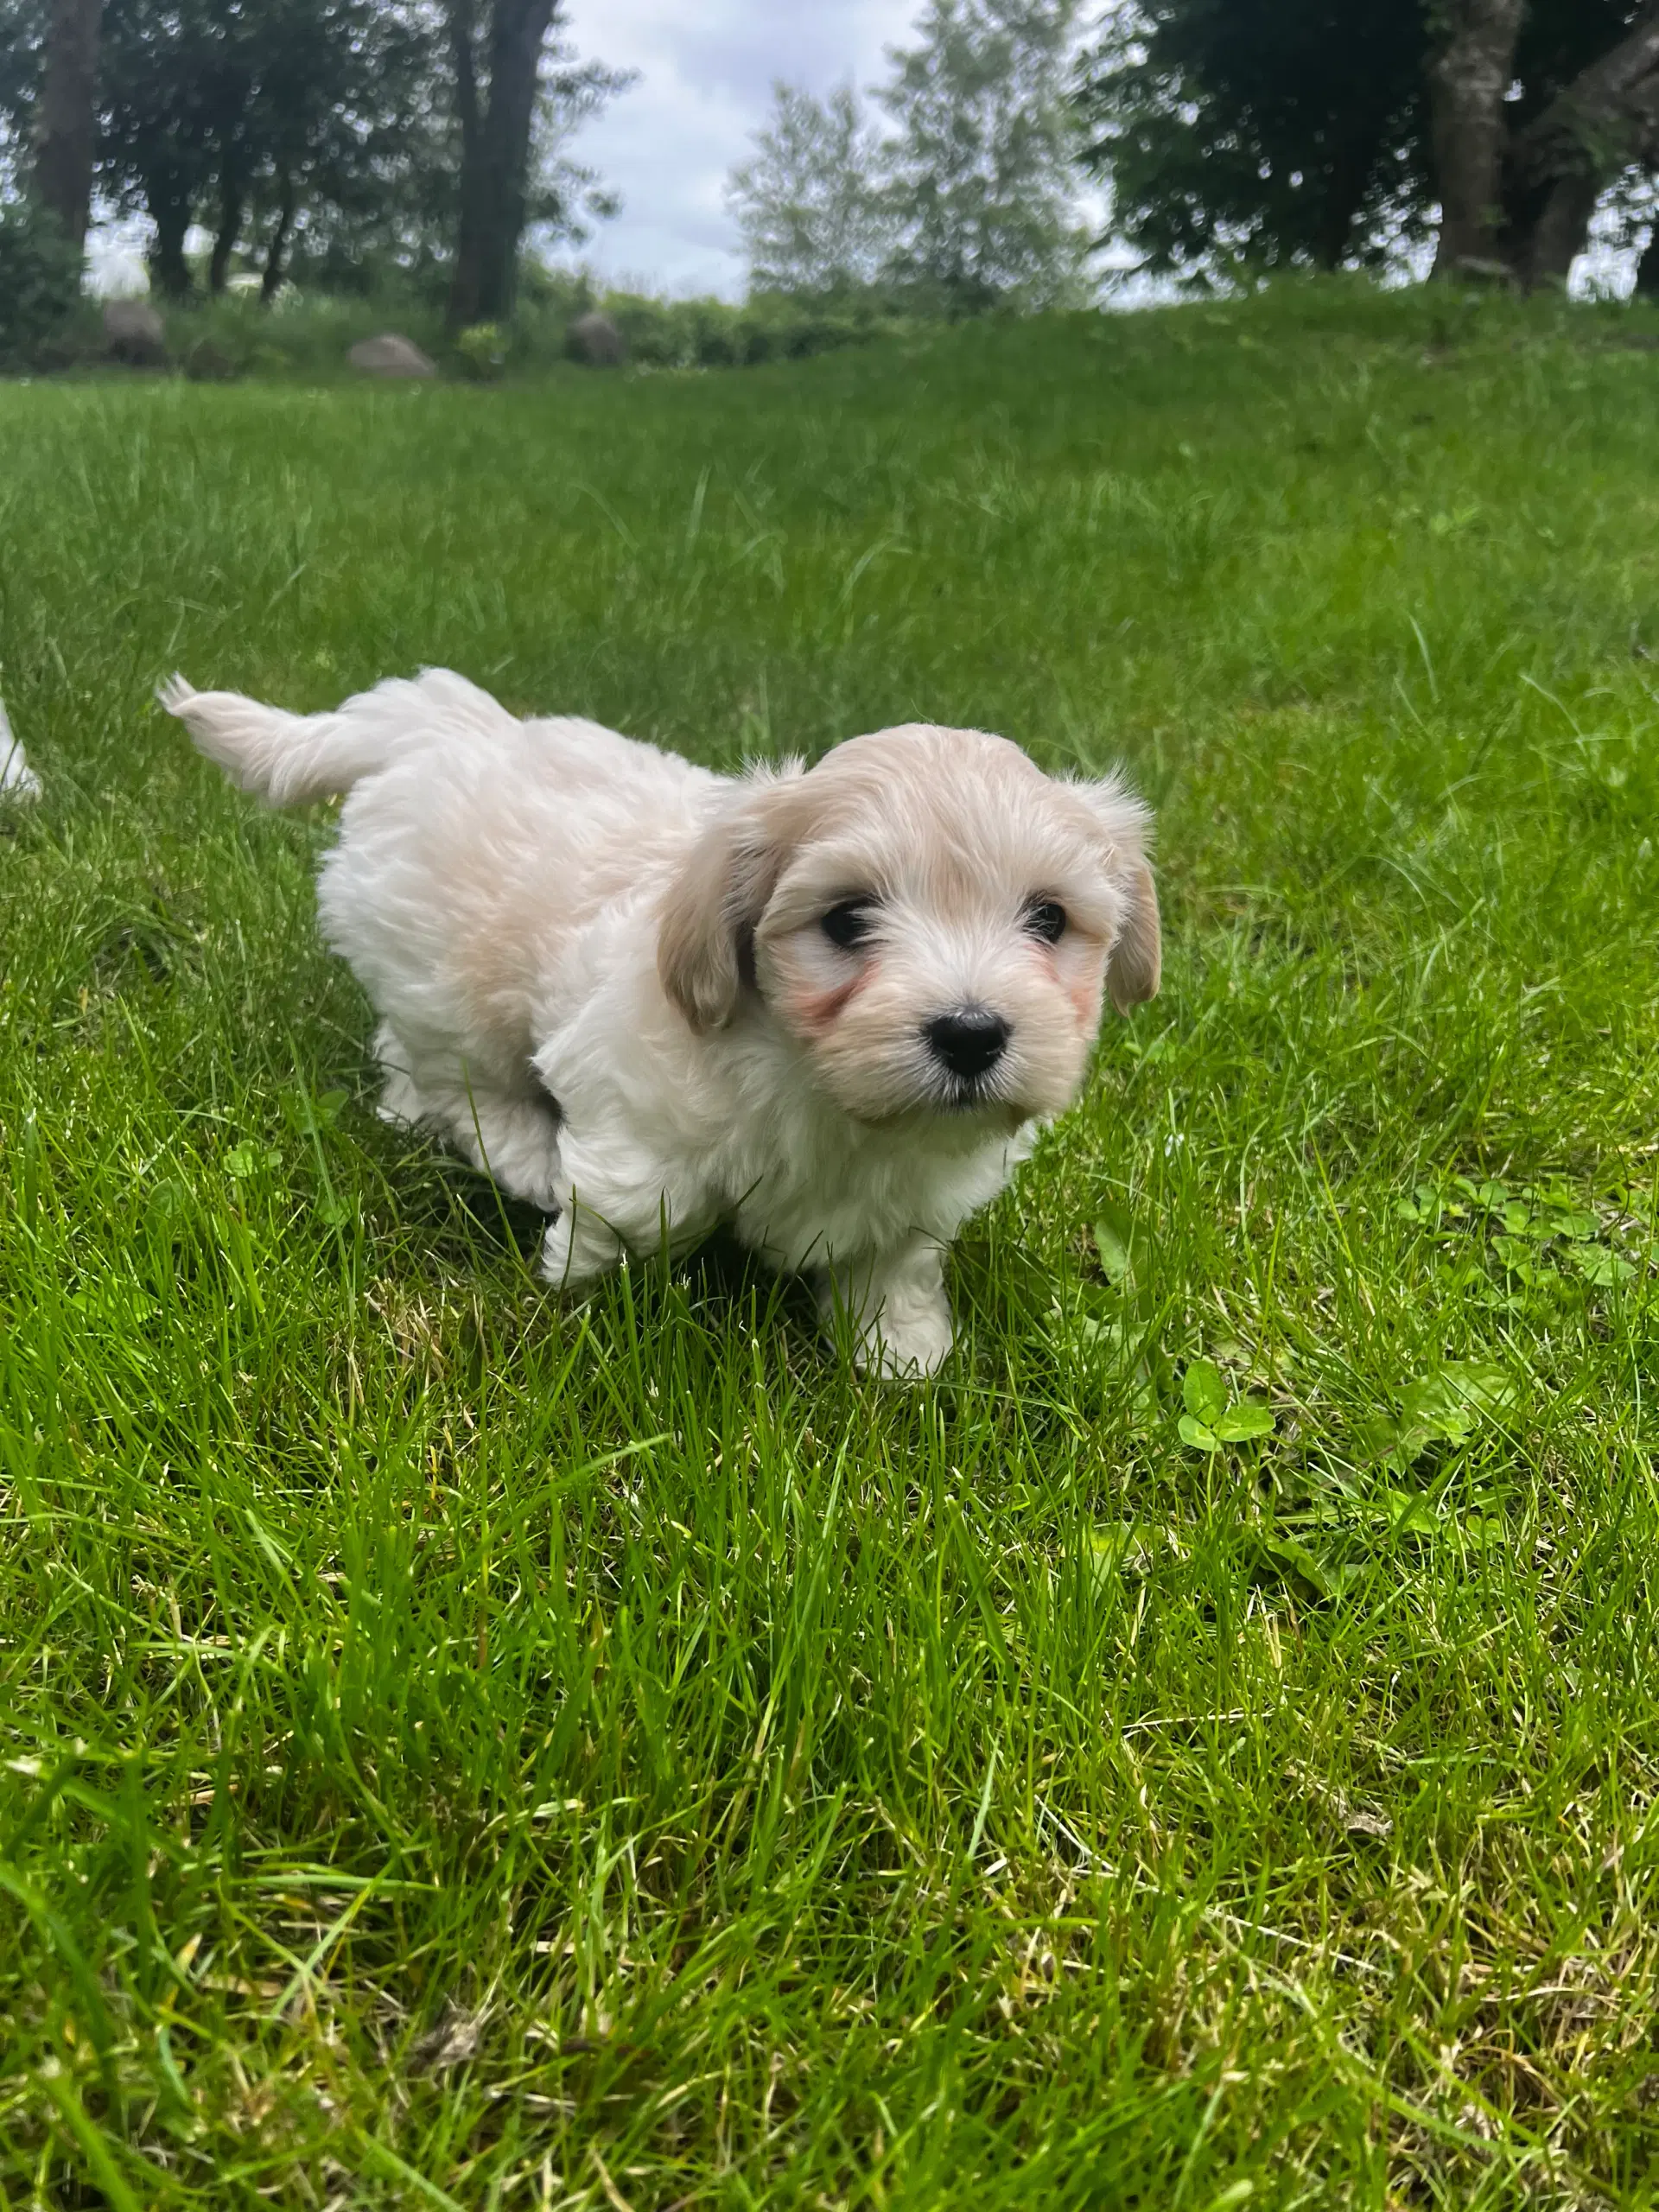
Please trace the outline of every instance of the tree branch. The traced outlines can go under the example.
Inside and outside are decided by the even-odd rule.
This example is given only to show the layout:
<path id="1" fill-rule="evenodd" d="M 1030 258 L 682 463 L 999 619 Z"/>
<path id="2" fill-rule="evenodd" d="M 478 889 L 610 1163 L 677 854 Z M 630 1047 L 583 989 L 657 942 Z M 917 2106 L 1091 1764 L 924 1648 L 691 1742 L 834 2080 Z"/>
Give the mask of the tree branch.
<path id="1" fill-rule="evenodd" d="M 1649 0 L 1624 38 L 1586 67 L 1513 141 L 1508 162 L 1512 180 L 1522 193 L 1570 175 L 1607 181 L 1651 142 L 1659 110 L 1659 0 Z"/>

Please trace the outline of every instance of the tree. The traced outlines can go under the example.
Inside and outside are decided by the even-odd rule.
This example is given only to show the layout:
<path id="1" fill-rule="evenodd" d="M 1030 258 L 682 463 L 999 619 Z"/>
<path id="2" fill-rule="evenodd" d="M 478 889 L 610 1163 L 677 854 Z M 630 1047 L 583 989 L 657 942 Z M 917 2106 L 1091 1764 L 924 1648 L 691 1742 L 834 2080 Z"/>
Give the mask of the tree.
<path id="1" fill-rule="evenodd" d="M 756 156 L 731 174 L 726 200 L 742 235 L 753 289 L 807 296 L 832 294 L 874 283 L 898 244 L 892 207 L 883 198 L 880 183 L 880 147 L 850 83 L 820 102 L 802 89 L 778 81 L 773 87 L 772 119 L 756 137 Z"/>
<path id="2" fill-rule="evenodd" d="M 27 181 L 27 162 L 32 138 L 50 22 L 50 0 L 0 0 L 0 183 L 12 195 Z"/>
<path id="3" fill-rule="evenodd" d="M 154 230 L 149 255 L 152 283 L 165 296 L 179 299 L 189 294 L 193 282 L 185 249 L 187 234 L 213 173 L 215 146 L 233 127 L 238 106 L 237 68 L 225 67 L 229 26 L 212 0 L 105 0 L 99 168 L 100 179 L 119 207 L 147 213 Z"/>
<path id="4" fill-rule="evenodd" d="M 1438 50 L 1431 50 L 1427 64 L 1433 169 L 1440 188 L 1442 213 L 1435 267 L 1438 274 L 1497 262 L 1502 213 L 1504 124 L 1501 104 L 1514 79 L 1517 41 L 1525 11 L 1524 0 L 1452 0 L 1439 14 Z"/>
<path id="5" fill-rule="evenodd" d="M 250 246 L 263 257 L 262 295 L 273 298 L 292 264 L 315 281 L 358 285 L 372 268 L 444 269 L 458 321 L 495 319 L 507 312 L 525 226 L 548 234 L 582 237 L 584 222 L 614 208 L 597 178 L 569 157 L 569 132 L 630 78 L 576 57 L 549 35 L 560 0 L 105 0 L 98 96 L 97 181 L 109 200 L 151 219 L 151 275 L 159 291 L 183 297 L 195 281 L 184 249 L 190 225 L 204 220 L 213 232 L 207 286 L 219 292 Z M 44 102 L 53 12 L 73 0 L 0 0 L 0 152 L 27 140 Z"/>
<path id="6" fill-rule="evenodd" d="M 222 287 L 249 220 L 265 221 L 285 165 L 293 175 L 294 220 L 322 194 L 340 191 L 353 200 L 388 184 L 379 140 L 419 126 L 418 118 L 444 100 L 441 44 L 434 40 L 429 0 L 105 0 L 96 105 L 96 181 L 102 194 L 123 210 L 149 213 L 154 227 L 150 265 L 158 288 L 176 295 L 191 288 L 183 242 L 191 222 L 205 215 L 215 231 L 209 283 Z M 0 0 L 0 108 L 15 143 L 36 136 L 44 110 L 51 11 L 68 0 Z"/>
<path id="7" fill-rule="evenodd" d="M 1203 276 L 1244 265 L 1299 262 L 1329 267 L 1378 258 L 1426 222 L 1437 198 L 1442 205 L 1437 272 L 1501 274 L 1522 287 L 1567 277 L 1601 194 L 1632 168 L 1659 165 L 1659 0 L 1426 0 L 1422 9 L 1389 0 L 1142 0 L 1092 56 L 1080 99 L 1095 133 L 1090 165 L 1112 181 L 1120 226 L 1147 257 L 1142 265 Z"/>
<path id="8" fill-rule="evenodd" d="M 337 115 L 319 138 L 292 228 L 292 266 L 298 279 L 326 289 L 359 289 L 392 268 L 448 291 L 454 285 L 461 143 L 450 45 L 442 21 L 410 10 L 410 41 L 399 48 L 385 35 L 372 60 L 376 81 L 401 87 L 377 107 L 368 127 L 346 134 Z M 525 238 L 543 248 L 557 239 L 584 240 L 591 223 L 613 213 L 617 203 L 594 172 L 570 157 L 570 137 L 604 102 L 632 81 L 631 73 L 580 60 L 556 38 L 543 46 L 524 186 Z M 256 213 L 274 226 L 281 218 L 274 181 L 256 194 Z M 420 42 L 435 21 L 438 35 Z"/>
<path id="9" fill-rule="evenodd" d="M 1560 0 L 1529 9 L 1523 0 L 1439 0 L 1431 13 L 1428 67 L 1434 168 L 1444 208 L 1436 273 L 1502 270 L 1524 287 L 1567 278 L 1602 193 L 1632 166 L 1651 168 L 1659 157 L 1659 0 L 1634 7 L 1617 0 Z"/>
<path id="10" fill-rule="evenodd" d="M 1516 115 L 1503 171 L 1505 216 L 1503 251 L 1507 265 L 1526 283 L 1566 280 L 1604 191 L 1638 170 L 1650 175 L 1659 164 L 1659 7 L 1651 2 L 1637 10 L 1609 5 L 1565 14 L 1561 28 L 1583 34 L 1599 16 L 1603 40 L 1563 37 L 1561 54 L 1544 80 L 1541 98 Z"/>
<path id="11" fill-rule="evenodd" d="M 442 47 L 430 20 L 417 5 L 385 5 L 385 0 L 263 0 L 257 27 L 249 101 L 238 148 L 239 188 L 229 195 L 220 178 L 221 220 L 209 281 L 216 289 L 220 254 L 246 225 L 262 241 L 261 296 L 268 304 L 281 289 L 296 238 L 387 220 L 406 238 L 417 228 L 416 208 L 436 219 L 443 202 L 433 182 L 447 172 L 448 140 L 434 113 L 442 105 Z"/>
<path id="12" fill-rule="evenodd" d="M 733 174 L 727 196 L 746 241 L 753 288 L 815 294 L 880 281 L 950 314 L 976 311 L 1001 298 L 1044 305 L 1078 291 L 1090 245 L 1074 208 L 1074 126 L 1067 95 L 1071 42 L 1080 0 L 927 0 L 914 48 L 889 49 L 890 79 L 874 94 L 893 126 L 880 137 L 869 128 L 849 86 L 821 104 L 796 87 L 775 86 L 772 122 L 758 136 L 756 157 Z"/>
<path id="13" fill-rule="evenodd" d="M 453 327 L 505 320 L 512 305 L 518 247 L 529 217 L 528 175 L 543 51 L 559 0 L 485 0 L 486 21 L 480 25 L 479 0 L 446 0 L 461 140 L 457 240 L 448 311 Z"/>
<path id="14" fill-rule="evenodd" d="M 31 362 L 48 346 L 74 306 L 79 290 L 81 255 L 69 245 L 56 220 L 27 202 L 0 200 L 0 364 L 8 367 Z"/>
<path id="15" fill-rule="evenodd" d="M 104 0 L 54 0 L 35 134 L 34 192 L 39 205 L 55 219 L 73 251 L 80 253 L 89 223 L 97 130 L 96 100 L 99 31 Z"/>
<path id="16" fill-rule="evenodd" d="M 893 77 L 876 96 L 897 127 L 884 153 L 886 197 L 901 241 L 889 264 L 892 275 L 942 302 L 950 312 L 971 311 L 1004 296 L 1041 306 L 1073 295 L 1080 285 L 1090 244 L 1075 213 L 1073 162 L 1077 148 L 1067 91 L 1078 0 L 929 0 L 917 25 L 920 41 L 913 48 L 888 49 Z"/>
<path id="17" fill-rule="evenodd" d="M 1412 155 L 1422 103 L 1421 26 L 1413 6 L 1391 0 L 1154 0 L 1117 16 L 1085 66 L 1079 105 L 1091 136 L 1084 162 L 1112 183 L 1116 230 L 1142 253 L 1141 268 L 1190 278 L 1301 264 L 1325 269 L 1382 258 L 1424 213 L 1428 186 Z"/>
<path id="18" fill-rule="evenodd" d="M 548 43 L 562 0 L 483 0 L 488 20 L 480 22 L 480 0 L 445 0 L 454 73 L 454 109 L 460 136 L 457 231 L 448 314 L 453 328 L 505 320 L 512 309 L 521 242 L 531 222 L 569 230 L 582 208 L 595 214 L 612 212 L 616 203 L 597 191 L 591 174 L 563 159 L 557 149 L 569 128 L 632 79 L 631 74 L 593 64 L 575 67 L 568 47 Z M 543 159 L 539 180 L 532 175 L 532 155 L 538 118 L 543 128 Z M 564 65 L 544 79 L 543 65 L 550 59 Z"/>

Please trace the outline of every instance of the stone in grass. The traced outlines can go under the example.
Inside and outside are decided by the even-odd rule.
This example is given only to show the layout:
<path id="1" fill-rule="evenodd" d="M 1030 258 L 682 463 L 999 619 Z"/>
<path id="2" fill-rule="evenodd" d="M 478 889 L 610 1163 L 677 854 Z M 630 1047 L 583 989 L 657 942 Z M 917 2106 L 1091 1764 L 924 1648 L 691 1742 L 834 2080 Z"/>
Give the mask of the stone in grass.
<path id="1" fill-rule="evenodd" d="M 38 778 L 28 764 L 22 747 L 14 737 L 3 702 L 0 702 L 0 803 L 29 801 L 39 797 L 41 789 Z"/>
<path id="2" fill-rule="evenodd" d="M 399 333 L 387 332 L 359 341 L 348 349 L 348 364 L 361 372 L 386 378 L 429 378 L 436 374 L 435 365 L 417 346 Z"/>
<path id="3" fill-rule="evenodd" d="M 164 366 L 167 359 L 165 324 L 159 312 L 145 298 L 112 299 L 104 304 L 102 325 L 105 349 L 111 358 L 130 367 L 153 367 Z"/>
<path id="4" fill-rule="evenodd" d="M 237 380 L 243 373 L 243 364 L 209 338 L 201 338 L 194 342 L 184 356 L 184 369 L 187 378 L 194 382 L 228 382 Z"/>
<path id="5" fill-rule="evenodd" d="M 570 357 L 590 367 L 620 367 L 626 359 L 626 348 L 623 335 L 612 318 L 600 311 L 586 313 L 570 326 L 566 340 Z"/>

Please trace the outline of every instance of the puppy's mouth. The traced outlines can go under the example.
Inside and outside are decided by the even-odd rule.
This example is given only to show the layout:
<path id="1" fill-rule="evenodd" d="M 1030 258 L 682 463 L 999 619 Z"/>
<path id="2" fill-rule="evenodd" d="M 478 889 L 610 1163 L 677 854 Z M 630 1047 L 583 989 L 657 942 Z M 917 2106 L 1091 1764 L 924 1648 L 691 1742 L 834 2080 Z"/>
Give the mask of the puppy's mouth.
<path id="1" fill-rule="evenodd" d="M 992 1084 L 955 1081 L 947 1089 L 931 1084 L 924 1094 L 884 1110 L 849 1109 L 851 1118 L 874 1131 L 893 1134 L 952 1131 L 967 1145 L 981 1141 L 988 1131 L 1010 1135 L 1033 1116 L 1033 1109 L 1020 1106 Z"/>
<path id="2" fill-rule="evenodd" d="M 983 1078 L 946 1077 L 941 1087 L 935 1109 L 954 1117 L 997 1109 L 1012 1111 L 1011 1103 L 995 1083 Z"/>
<path id="3" fill-rule="evenodd" d="M 931 1081 L 911 1114 L 918 1122 L 944 1123 L 963 1128 L 964 1135 L 985 1128 L 1012 1131 L 1030 1118 L 1033 1109 L 1022 1105 L 1010 1095 L 1007 1084 L 994 1077 L 963 1077 L 950 1076 Z"/>

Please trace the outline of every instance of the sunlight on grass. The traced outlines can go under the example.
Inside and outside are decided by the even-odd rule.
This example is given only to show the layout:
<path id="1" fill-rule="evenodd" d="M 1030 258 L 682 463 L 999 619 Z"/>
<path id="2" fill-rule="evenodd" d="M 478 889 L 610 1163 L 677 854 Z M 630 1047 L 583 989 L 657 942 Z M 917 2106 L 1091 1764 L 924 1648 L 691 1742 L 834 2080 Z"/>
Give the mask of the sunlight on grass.
<path id="1" fill-rule="evenodd" d="M 18 2203 L 1006 2207 L 1647 2203 L 1659 2172 L 1654 1287 L 1659 1136 L 1654 662 L 1659 649 L 1659 368 L 1604 311 L 1445 306 L 1335 288 L 1231 307 L 961 329 L 785 369 L 396 392 L 118 383 L 0 387 L 0 687 L 45 793 L 0 816 L 0 2185 Z M 638 1264 L 573 1311 L 534 1281 L 535 1219 L 373 1116 L 366 1005 L 315 939 L 309 873 L 329 823 L 257 813 L 149 702 L 168 670 L 310 709 L 422 663 L 453 664 L 519 709 L 588 714 L 724 766 L 917 717 L 1001 729 L 1054 766 L 1122 760 L 1155 806 L 1168 937 L 1164 996 L 1106 1034 L 1088 1096 L 955 1259 L 962 1347 L 933 1389 L 861 1384 L 814 1334 L 809 1300 L 718 1248 L 682 1268 Z"/>

